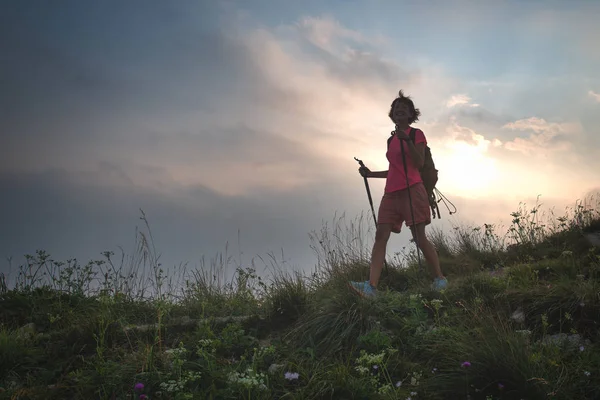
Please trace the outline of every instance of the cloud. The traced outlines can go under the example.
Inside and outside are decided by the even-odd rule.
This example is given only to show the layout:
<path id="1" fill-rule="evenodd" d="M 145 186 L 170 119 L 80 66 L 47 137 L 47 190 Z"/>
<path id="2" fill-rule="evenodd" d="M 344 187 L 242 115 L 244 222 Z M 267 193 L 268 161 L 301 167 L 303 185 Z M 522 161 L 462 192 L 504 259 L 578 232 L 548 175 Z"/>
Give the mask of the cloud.
<path id="1" fill-rule="evenodd" d="M 221 19 L 222 25 L 210 31 L 200 30 L 182 10 L 177 13 L 184 26 L 154 23 L 161 19 L 148 9 L 140 17 L 142 21 L 122 40 L 99 62 L 94 54 L 105 46 L 104 29 L 123 30 L 125 21 L 114 21 L 114 13 L 97 10 L 94 24 L 86 25 L 85 20 L 68 36 L 88 35 L 87 46 L 55 38 L 46 25 L 31 26 L 21 46 L 10 46 L 9 55 L 27 65 L 22 71 L 18 62 L 5 67 L 14 78 L 12 90 L 0 95 L 7 104 L 22 86 L 22 96 L 37 99 L 34 108 L 27 101 L 12 103 L 15 112 L 2 124 L 12 132 L 0 139 L 0 168 L 5 173 L 0 184 L 10 195 L 0 213 L 3 243 L 0 254 L 18 256 L 44 247 L 60 258 L 75 255 L 83 258 L 128 242 L 140 208 L 146 210 L 167 263 L 197 260 L 202 254 L 213 254 L 240 230 L 249 256 L 286 248 L 286 253 L 309 268 L 312 256 L 306 234 L 338 211 L 354 215 L 369 208 L 353 155 L 373 167 L 386 163 L 382 150 L 389 131 L 387 108 L 400 86 L 418 91 L 418 84 L 436 84 L 428 80 L 420 81 L 421 70 L 401 68 L 397 61 L 385 59 L 377 48 L 378 43 L 329 19 L 315 19 L 271 29 L 240 20 L 236 13 Z M 37 49 L 51 43 L 54 52 L 70 55 L 62 69 L 53 67 L 53 55 L 36 60 Z M 90 85 L 68 79 L 78 70 L 107 84 Z M 147 30 L 152 30 L 153 47 L 137 46 Z M 43 76 L 55 70 L 60 83 L 49 84 Z M 372 182 L 374 196 L 382 192 L 382 182 Z M 33 79 L 36 85 L 20 85 Z"/>
<path id="2" fill-rule="evenodd" d="M 300 33 L 310 42 L 321 49 L 331 54 L 335 54 L 339 52 L 347 49 L 346 40 L 350 41 L 353 45 L 372 45 L 383 40 L 380 38 L 368 38 L 361 32 L 347 28 L 341 25 L 340 22 L 330 17 L 302 17 L 295 25 Z"/>
<path id="3" fill-rule="evenodd" d="M 436 135 L 427 135 L 430 143 L 436 165 L 440 172 L 438 188 L 444 192 L 483 202 L 487 199 L 497 196 L 504 197 L 510 196 L 516 202 L 535 193 L 550 197 L 569 197 L 568 193 L 579 193 L 592 185 L 599 180 L 590 167 L 598 160 L 589 161 L 582 156 L 586 153 L 576 150 L 584 138 L 581 126 L 576 123 L 550 123 L 540 118 L 532 118 L 497 124 L 501 119 L 492 115 L 492 118 L 481 120 L 466 118 L 459 114 L 450 114 L 427 125 L 425 133 L 436 132 Z M 561 146 L 569 146 L 569 152 L 559 152 Z M 529 135 L 522 138 L 514 136 L 529 131 Z"/>
<path id="4" fill-rule="evenodd" d="M 224 193 L 240 193 L 265 186 L 286 190 L 326 177 L 325 163 L 340 156 L 329 152 L 332 146 L 348 150 L 349 146 L 357 147 L 361 144 L 343 129 L 362 130 L 368 123 L 363 113 L 379 113 L 379 109 L 364 97 L 365 92 L 378 86 L 381 94 L 386 81 L 392 76 L 402 79 L 392 64 L 379 60 L 376 55 L 363 53 L 356 50 L 330 57 L 327 63 L 311 59 L 304 53 L 303 58 L 296 58 L 283 41 L 266 30 L 226 33 L 229 27 L 224 27 L 218 34 L 200 36 L 201 46 L 197 47 L 186 41 L 169 49 L 173 62 L 163 76 L 157 76 L 151 86 L 121 88 L 117 82 L 126 78 L 120 75 L 113 85 L 105 88 L 103 104 L 123 102 L 123 98 L 162 98 L 165 107 L 159 108 L 141 103 L 115 110 L 110 107 L 107 113 L 88 116 L 83 112 L 78 112 L 66 119 L 70 111 L 57 109 L 45 124 L 38 124 L 35 119 L 18 120 L 13 126 L 18 133 L 5 138 L 3 163 L 6 169 L 42 170 L 49 167 L 90 168 L 96 163 L 113 163 L 128 159 L 163 168 L 177 181 L 188 184 L 205 184 Z M 215 76 L 215 70 L 233 77 L 207 107 L 193 92 L 204 93 L 208 100 L 211 95 L 206 76 Z M 295 30 L 298 35 L 321 35 L 324 21 Z M 170 79 L 171 74 L 181 76 L 186 82 L 187 89 Z M 67 96 L 72 85 L 65 84 L 65 89 L 58 96 L 57 103 Z M 29 157 L 33 163 L 23 166 L 15 160 Z M 193 65 L 203 73 L 191 73 L 192 67 L 181 70 L 182 65 Z M 151 66 L 142 74 L 149 77 L 158 72 Z M 196 109 L 188 104 L 180 108 L 188 94 Z M 202 58 L 185 54 L 203 53 Z M 344 30 L 341 38 L 347 37 L 350 31 Z M 338 108 L 335 114 L 322 112 Z M 220 172 L 218 177 L 213 172 L 215 168 Z M 354 88 L 347 87 L 354 81 Z"/>
<path id="5" fill-rule="evenodd" d="M 600 102 L 600 94 L 593 92 L 595 91 L 590 90 L 587 95 L 595 101 L 598 102 Z"/>
<path id="6" fill-rule="evenodd" d="M 541 151 L 564 151 L 570 149 L 572 145 L 571 142 L 572 138 L 581 132 L 581 125 L 577 123 L 551 123 L 541 118 L 533 117 L 516 121 L 507 124 L 502 127 L 505 129 L 534 132 L 526 139 L 517 137 L 512 141 L 504 143 L 505 148 L 514 151 L 518 151 L 527 154 L 532 154 Z"/>
<path id="7" fill-rule="evenodd" d="M 523 131 L 528 130 L 534 131 L 536 133 L 545 133 L 576 132 L 577 130 L 572 124 L 568 124 L 550 123 L 541 118 L 534 117 L 530 117 L 530 118 L 519 120 L 505 125 L 503 128 L 515 130 L 519 130 Z"/>
<path id="8" fill-rule="evenodd" d="M 479 107 L 479 104 L 473 104 L 471 103 L 471 99 L 469 96 L 462 94 L 458 94 L 460 95 L 454 95 L 447 101 L 446 106 L 447 108 L 451 108 L 457 106 Z"/>
<path id="9" fill-rule="evenodd" d="M 485 139 L 484 136 L 477 133 L 472 129 L 465 126 L 460 125 L 456 120 L 456 118 L 451 118 L 451 122 L 446 131 L 450 135 L 449 138 L 450 141 L 461 141 L 466 143 L 477 148 L 483 152 L 487 151 L 491 141 Z"/>

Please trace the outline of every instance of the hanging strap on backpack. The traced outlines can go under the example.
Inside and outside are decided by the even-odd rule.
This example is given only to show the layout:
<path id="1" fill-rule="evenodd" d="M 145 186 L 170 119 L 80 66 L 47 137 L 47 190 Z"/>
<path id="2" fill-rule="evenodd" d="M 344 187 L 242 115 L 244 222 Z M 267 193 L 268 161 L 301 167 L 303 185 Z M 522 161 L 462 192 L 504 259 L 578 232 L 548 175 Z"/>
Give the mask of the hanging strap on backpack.
<path id="1" fill-rule="evenodd" d="M 457 212 L 456 206 L 436 188 L 434 190 L 439 196 L 439 200 L 437 200 L 437 203 L 441 202 L 445 203 L 444 204 L 447 208 L 449 212 L 449 216 Z M 449 205 L 448 207 L 448 202 L 454 209 L 454 211 L 451 211 Z M 436 206 L 438 214 L 438 218 L 440 218 L 439 215 L 439 207 Z"/>

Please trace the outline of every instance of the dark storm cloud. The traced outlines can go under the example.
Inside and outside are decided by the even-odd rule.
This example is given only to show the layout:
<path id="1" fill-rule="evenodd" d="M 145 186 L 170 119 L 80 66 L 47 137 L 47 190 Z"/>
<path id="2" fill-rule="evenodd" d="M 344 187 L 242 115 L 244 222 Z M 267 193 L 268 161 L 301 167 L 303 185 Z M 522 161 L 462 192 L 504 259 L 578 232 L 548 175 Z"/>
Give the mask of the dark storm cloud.
<path id="1" fill-rule="evenodd" d="M 227 113 L 246 119 L 245 124 L 260 124 L 261 117 L 252 113 L 256 97 L 264 107 L 277 106 L 279 110 L 292 109 L 297 114 L 301 112 L 300 99 L 293 93 L 274 87 L 255 64 L 249 49 L 217 24 L 220 18 L 219 10 L 207 2 L 170 5 L 159 2 L 105 2 L 61 2 L 53 6 L 25 7 L 22 3 L 4 4 L 2 32 L 3 62 L 0 66 L 5 85 L 0 93 L 2 139 L 0 169 L 13 170 L 25 165 L 46 167 L 59 157 L 61 163 L 80 164 L 82 159 L 105 163 L 117 157 L 166 156 L 176 160 L 198 160 L 202 157 L 223 160 L 222 151 L 236 159 L 268 141 L 279 151 L 261 154 L 261 158 L 290 155 L 285 150 L 286 145 L 272 135 L 258 137 L 260 128 L 239 126 L 229 130 L 217 125 L 219 118 L 227 119 Z M 179 120 L 198 114 L 193 122 L 195 128 Z M 248 93 L 248 88 L 254 88 L 254 96 Z"/>
<path id="2" fill-rule="evenodd" d="M 4 78 L 0 101 L 3 106 L 3 129 L 15 135 L 40 135 L 39 130 L 46 126 L 45 136 L 51 126 L 60 124 L 67 115 L 73 119 L 97 117 L 95 121 L 110 114 L 112 118 L 128 117 L 133 113 L 140 113 L 194 110 L 204 107 L 208 109 L 215 106 L 212 95 L 227 92 L 235 82 L 220 77 L 251 77 L 252 71 L 244 67 L 246 54 L 218 30 L 219 10 L 209 2 L 180 2 L 171 4 L 162 2 L 112 2 L 62 1 L 42 4 L 37 7 L 26 6 L 23 2 L 3 3 L 1 44 L 3 49 L 0 75 Z M 57 128 L 51 135 L 58 136 L 62 134 Z"/>

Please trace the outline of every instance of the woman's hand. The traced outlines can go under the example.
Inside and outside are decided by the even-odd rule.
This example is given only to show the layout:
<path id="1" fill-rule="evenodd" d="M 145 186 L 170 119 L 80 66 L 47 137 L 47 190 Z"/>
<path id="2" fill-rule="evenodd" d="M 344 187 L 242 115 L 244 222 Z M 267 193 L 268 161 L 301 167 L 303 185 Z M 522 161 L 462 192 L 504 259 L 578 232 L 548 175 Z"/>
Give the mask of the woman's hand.
<path id="1" fill-rule="evenodd" d="M 371 171 L 366 167 L 360 167 L 359 170 L 359 172 L 363 177 L 368 178 L 372 176 L 371 173 Z"/>
<path id="2" fill-rule="evenodd" d="M 408 135 L 402 130 L 398 129 L 396 129 L 395 132 L 395 134 L 399 140 L 408 140 L 410 139 Z"/>

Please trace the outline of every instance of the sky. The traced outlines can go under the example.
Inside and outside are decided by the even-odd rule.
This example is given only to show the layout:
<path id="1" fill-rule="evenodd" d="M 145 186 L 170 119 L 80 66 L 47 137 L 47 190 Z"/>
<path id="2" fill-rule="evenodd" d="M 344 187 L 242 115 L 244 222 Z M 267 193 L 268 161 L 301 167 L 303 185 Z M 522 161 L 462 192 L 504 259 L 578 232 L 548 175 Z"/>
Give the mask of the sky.
<path id="1" fill-rule="evenodd" d="M 521 202 L 533 206 L 538 195 L 545 208 L 555 207 L 559 212 L 600 187 L 600 38 L 600 3 L 591 1 L 429 1 L 369 0 L 245 1 L 63 0 L 53 2 L 8 0 L 0 4 L 0 249 L 0 273 L 24 262 L 24 256 L 44 249 L 56 259 L 98 260 L 104 251 L 133 253 L 136 227 L 144 228 L 140 209 L 145 213 L 164 267 L 185 263 L 190 268 L 206 268 L 204 261 L 229 253 L 235 266 L 264 268 L 270 255 L 284 270 L 312 271 L 317 261 L 310 234 L 365 216 L 363 238 L 367 250 L 373 234 L 370 206 L 355 156 L 373 170 L 386 170 L 385 143 L 393 127 L 386 113 L 400 88 L 412 98 L 423 115 L 413 126 L 424 130 L 439 172 L 438 189 L 455 204 L 459 212 L 451 217 L 441 205 L 442 220 L 434 220 L 431 227 L 449 232 L 455 224 L 508 223 Z M 389 255 L 410 244 L 406 230 L 389 240 Z M 383 193 L 384 179 L 369 179 L 376 211 Z"/>

